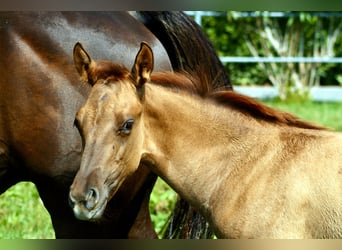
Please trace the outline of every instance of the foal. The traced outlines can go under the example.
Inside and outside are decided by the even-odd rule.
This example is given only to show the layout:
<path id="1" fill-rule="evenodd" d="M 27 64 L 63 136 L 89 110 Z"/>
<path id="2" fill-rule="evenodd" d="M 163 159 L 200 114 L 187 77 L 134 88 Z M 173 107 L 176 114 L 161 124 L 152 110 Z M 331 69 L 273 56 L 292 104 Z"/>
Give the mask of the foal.
<path id="1" fill-rule="evenodd" d="M 187 76 L 171 73 L 151 73 L 153 68 L 153 53 L 147 44 L 142 43 L 131 72 L 115 64 L 108 63 L 115 71 L 111 77 L 96 82 L 85 105 L 77 112 L 76 120 L 85 143 L 81 166 L 71 187 L 70 198 L 75 204 L 73 213 L 90 218 L 100 216 L 107 202 L 114 194 L 124 180 L 137 169 L 140 161 L 156 173 L 209 220 L 217 236 L 223 238 L 342 238 L 342 134 L 325 130 L 321 127 L 302 121 L 287 113 L 281 113 L 265 106 L 249 98 L 230 91 L 218 91 L 205 97 L 201 97 L 182 88 L 182 82 L 190 80 Z M 80 58 L 76 67 L 83 68 Z M 87 197 L 87 207 L 81 197 Z M 92 79 L 96 79 L 96 73 L 92 72 Z M 89 74 L 89 70 L 84 72 L 84 76 Z"/>

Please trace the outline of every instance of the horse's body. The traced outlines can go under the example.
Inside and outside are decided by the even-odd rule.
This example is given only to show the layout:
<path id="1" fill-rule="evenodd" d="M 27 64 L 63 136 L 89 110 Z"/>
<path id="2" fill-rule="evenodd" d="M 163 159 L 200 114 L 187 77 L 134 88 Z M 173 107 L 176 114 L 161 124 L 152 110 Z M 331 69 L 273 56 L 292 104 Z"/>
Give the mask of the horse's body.
<path id="1" fill-rule="evenodd" d="M 0 52 L 1 56 L 0 67 L 0 191 L 3 192 L 12 185 L 25 180 L 34 182 L 51 217 L 56 237 L 61 238 L 96 238 L 155 237 L 148 209 L 149 194 L 157 177 L 145 168 L 141 168 L 127 180 L 127 186 L 122 188 L 109 204 L 105 218 L 96 223 L 80 221 L 75 218 L 68 204 L 68 191 L 73 178 L 79 167 L 81 156 L 82 145 L 80 136 L 73 124 L 75 113 L 86 99 L 90 88 L 81 83 L 72 62 L 71 51 L 76 41 L 82 41 L 91 51 L 96 58 L 105 58 L 109 60 L 118 60 L 128 66 L 141 40 L 149 41 L 158 52 L 156 59 L 160 64 L 159 70 L 172 70 L 168 54 L 176 48 L 167 47 L 168 53 L 155 36 L 141 23 L 127 13 L 116 12 L 112 13 L 102 12 L 1 12 L 0 17 Z M 183 13 L 164 13 L 172 18 L 185 17 Z"/>
<path id="2" fill-rule="evenodd" d="M 190 89 L 187 76 L 170 73 L 157 73 L 150 75 L 153 67 L 152 51 L 143 43 L 131 73 L 126 69 L 121 76 L 115 75 L 94 84 L 86 104 L 78 112 L 76 118 L 85 143 L 80 169 L 74 180 L 70 193 L 71 199 L 75 204 L 74 212 L 84 216 L 97 213 L 127 177 L 134 172 L 141 161 L 159 175 L 185 199 L 202 213 L 211 223 L 218 237 L 227 238 L 342 238 L 342 133 L 333 132 L 298 119 L 290 114 L 273 110 L 247 97 L 229 91 L 216 91 L 203 98 Z M 92 204 L 89 208 L 83 206 L 84 190 L 90 190 L 92 195 L 87 197 Z"/>

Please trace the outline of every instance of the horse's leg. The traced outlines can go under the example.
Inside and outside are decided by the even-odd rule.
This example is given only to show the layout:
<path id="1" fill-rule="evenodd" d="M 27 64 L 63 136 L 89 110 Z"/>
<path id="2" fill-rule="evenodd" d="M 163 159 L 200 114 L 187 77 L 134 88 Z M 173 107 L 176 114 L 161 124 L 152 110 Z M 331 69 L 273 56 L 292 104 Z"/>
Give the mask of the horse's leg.
<path id="1" fill-rule="evenodd" d="M 128 238 L 133 239 L 154 239 L 158 238 L 158 237 L 154 229 L 152 221 L 150 216 L 149 205 L 150 192 L 147 192 L 136 219 L 130 231 L 129 230 Z M 154 186 L 152 186 L 151 191 L 153 187 Z"/>

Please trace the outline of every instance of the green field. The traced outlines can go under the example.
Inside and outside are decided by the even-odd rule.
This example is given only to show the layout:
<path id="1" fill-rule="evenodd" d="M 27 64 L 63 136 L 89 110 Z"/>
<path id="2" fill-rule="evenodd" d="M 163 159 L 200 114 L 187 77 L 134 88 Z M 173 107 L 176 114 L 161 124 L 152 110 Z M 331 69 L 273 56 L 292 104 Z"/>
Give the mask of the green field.
<path id="1" fill-rule="evenodd" d="M 266 104 L 275 108 L 283 110 L 292 113 L 305 120 L 313 122 L 342 132 L 342 103 L 334 102 L 312 102 L 308 101 L 304 102 L 296 103 L 293 102 L 287 103 L 276 101 L 267 101 Z"/>
<path id="2" fill-rule="evenodd" d="M 0 239 L 39 238 L 54 238 L 54 233 L 51 224 L 50 218 L 43 206 L 33 183 L 24 182 L 16 185 L 0 196 Z M 337 130 L 342 131 L 342 103 L 315 103 L 311 102 L 295 103 L 285 103 L 272 101 L 274 102 L 265 102 L 269 105 L 286 111 L 291 112 L 302 118 Z M 158 231 L 162 228 L 169 214 L 175 200 L 177 196 L 162 181 L 158 181 L 151 197 L 150 207 L 154 224 Z"/>

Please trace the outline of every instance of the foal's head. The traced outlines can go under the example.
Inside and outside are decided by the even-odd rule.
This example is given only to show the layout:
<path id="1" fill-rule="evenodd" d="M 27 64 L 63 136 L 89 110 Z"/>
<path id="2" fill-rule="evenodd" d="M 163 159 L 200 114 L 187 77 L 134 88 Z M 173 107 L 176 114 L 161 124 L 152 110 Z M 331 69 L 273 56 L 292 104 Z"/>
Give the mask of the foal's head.
<path id="1" fill-rule="evenodd" d="M 74 60 L 76 68 L 83 79 L 93 86 L 86 102 L 76 114 L 75 123 L 79 130 L 84 143 L 84 149 L 80 168 L 70 189 L 70 201 L 76 217 L 85 220 L 100 219 L 108 200 L 113 196 L 127 176 L 134 172 L 139 164 L 143 140 L 141 116 L 142 112 L 143 84 L 148 81 L 153 67 L 153 53 L 147 44 L 142 43 L 131 72 L 120 65 L 105 61 L 94 62 L 82 47 L 78 42 L 74 49 Z"/>

